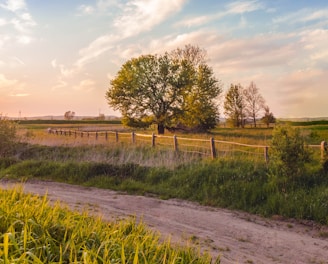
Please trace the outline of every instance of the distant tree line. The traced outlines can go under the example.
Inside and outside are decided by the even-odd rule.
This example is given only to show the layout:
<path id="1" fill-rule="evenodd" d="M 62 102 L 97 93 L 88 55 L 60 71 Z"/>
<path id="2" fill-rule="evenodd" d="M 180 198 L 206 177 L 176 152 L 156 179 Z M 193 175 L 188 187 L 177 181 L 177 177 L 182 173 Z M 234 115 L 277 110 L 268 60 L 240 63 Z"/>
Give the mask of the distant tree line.
<path id="1" fill-rule="evenodd" d="M 122 113 L 122 123 L 128 126 L 145 128 L 157 123 L 158 134 L 164 134 L 165 129 L 171 130 L 206 131 L 216 126 L 219 120 L 219 99 L 223 91 L 221 82 L 215 78 L 212 68 L 207 64 L 206 51 L 196 46 L 187 45 L 182 49 L 178 48 L 163 55 L 144 55 L 129 60 L 122 65 L 115 78 L 110 81 L 110 86 L 106 92 L 106 98 L 109 105 Z M 226 95 L 224 105 L 225 113 L 232 126 L 243 127 L 247 119 L 251 119 L 255 126 L 261 112 L 265 112 L 264 122 L 268 123 L 272 122 L 274 118 L 254 82 L 246 90 L 239 85 L 232 85 Z"/>

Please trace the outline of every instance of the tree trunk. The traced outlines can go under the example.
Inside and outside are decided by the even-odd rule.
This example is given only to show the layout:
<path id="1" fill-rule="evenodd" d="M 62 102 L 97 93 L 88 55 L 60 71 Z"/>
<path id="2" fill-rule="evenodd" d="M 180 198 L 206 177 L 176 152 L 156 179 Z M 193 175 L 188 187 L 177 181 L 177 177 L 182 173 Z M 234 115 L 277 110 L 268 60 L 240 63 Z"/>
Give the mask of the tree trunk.
<path id="1" fill-rule="evenodd" d="M 254 127 L 256 128 L 256 117 L 254 113 L 253 118 Z"/>
<path id="2" fill-rule="evenodd" d="M 157 128 L 158 132 L 158 134 L 164 134 L 164 131 L 165 129 L 163 124 L 158 124 Z"/>

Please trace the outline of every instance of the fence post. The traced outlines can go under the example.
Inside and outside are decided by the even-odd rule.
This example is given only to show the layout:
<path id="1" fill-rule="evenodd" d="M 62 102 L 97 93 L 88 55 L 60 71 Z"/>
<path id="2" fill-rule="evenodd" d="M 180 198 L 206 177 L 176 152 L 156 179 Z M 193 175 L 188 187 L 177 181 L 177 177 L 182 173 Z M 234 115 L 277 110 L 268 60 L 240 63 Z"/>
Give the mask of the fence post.
<path id="1" fill-rule="evenodd" d="M 270 147 L 266 146 L 265 146 L 264 150 L 264 154 L 265 162 L 268 162 L 269 161 L 268 148 Z"/>
<path id="2" fill-rule="evenodd" d="M 98 132 L 96 130 L 95 138 L 96 136 L 96 140 L 98 140 Z"/>
<path id="3" fill-rule="evenodd" d="M 132 140 L 132 144 L 135 144 L 135 134 L 134 130 L 131 134 Z"/>
<path id="4" fill-rule="evenodd" d="M 173 136 L 174 144 L 174 149 L 177 153 L 178 149 L 178 140 L 176 136 L 176 135 Z"/>
<path id="5" fill-rule="evenodd" d="M 213 137 L 211 137 L 210 140 L 211 153 L 212 159 L 215 159 L 217 155 L 216 152 L 215 146 L 215 142 Z"/>
<path id="6" fill-rule="evenodd" d="M 151 142 L 153 148 L 154 146 L 155 148 L 155 135 L 156 134 L 152 133 L 152 144 Z"/>
<path id="7" fill-rule="evenodd" d="M 77 132 L 75 131 L 74 130 L 75 138 L 77 137 Z"/>
<path id="8" fill-rule="evenodd" d="M 119 135 L 117 131 L 115 131 L 116 144 L 117 143 L 119 142 Z"/>
<path id="9" fill-rule="evenodd" d="M 83 131 L 81 131 L 81 138 L 83 138 Z"/>
<path id="10" fill-rule="evenodd" d="M 106 130 L 105 135 L 106 142 L 108 139 L 108 132 Z"/>
<path id="11" fill-rule="evenodd" d="M 321 144 L 321 161 L 324 162 L 327 157 L 328 151 L 328 146 L 326 141 L 322 141 Z"/>

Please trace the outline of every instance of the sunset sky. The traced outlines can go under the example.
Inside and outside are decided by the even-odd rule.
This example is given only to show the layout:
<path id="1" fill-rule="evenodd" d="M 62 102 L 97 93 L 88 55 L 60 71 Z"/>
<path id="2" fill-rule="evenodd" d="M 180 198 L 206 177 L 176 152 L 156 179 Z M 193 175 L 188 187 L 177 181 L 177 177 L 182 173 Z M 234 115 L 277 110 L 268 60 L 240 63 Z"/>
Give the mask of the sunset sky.
<path id="1" fill-rule="evenodd" d="M 33 0 L 0 0 L 0 114 L 12 117 L 25 117 L 47 115 L 62 115 L 69 110 L 74 111 L 78 115 L 96 116 L 100 113 L 107 115 L 120 115 L 110 108 L 105 99 L 105 93 L 109 86 L 110 79 L 114 77 L 125 61 L 143 54 L 160 54 L 190 44 L 199 46 L 207 51 L 209 65 L 213 68 L 215 75 L 222 83 L 225 91 L 229 88 L 231 83 L 240 84 L 245 87 L 253 80 L 276 117 L 313 117 L 328 116 L 328 0 L 250 0 L 246 1 L 210 0 Z"/>

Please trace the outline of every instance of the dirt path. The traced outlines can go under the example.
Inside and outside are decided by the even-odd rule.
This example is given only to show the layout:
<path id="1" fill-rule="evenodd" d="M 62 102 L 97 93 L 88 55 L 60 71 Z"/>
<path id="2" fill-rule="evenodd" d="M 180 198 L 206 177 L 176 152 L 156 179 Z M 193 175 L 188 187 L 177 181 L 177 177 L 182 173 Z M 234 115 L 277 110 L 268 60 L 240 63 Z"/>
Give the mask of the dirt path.
<path id="1" fill-rule="evenodd" d="M 287 221 L 267 219 L 244 213 L 202 206 L 194 203 L 178 200 L 163 200 L 149 197 L 125 195 L 114 191 L 50 182 L 33 181 L 24 184 L 24 191 L 41 195 L 47 192 L 50 200 L 55 201 L 60 200 L 74 209 L 87 209 L 92 213 L 102 215 L 104 219 L 111 220 L 133 216 L 147 224 L 152 229 L 160 232 L 164 238 L 171 236 L 171 241 L 184 244 L 191 240 L 203 250 L 209 250 L 213 256 L 221 255 L 221 263 L 328 263 L 328 226 L 322 227 L 311 224 L 301 224 L 294 221 Z M 0 188 L 11 188 L 14 184 L 10 182 L 0 181 Z"/>

